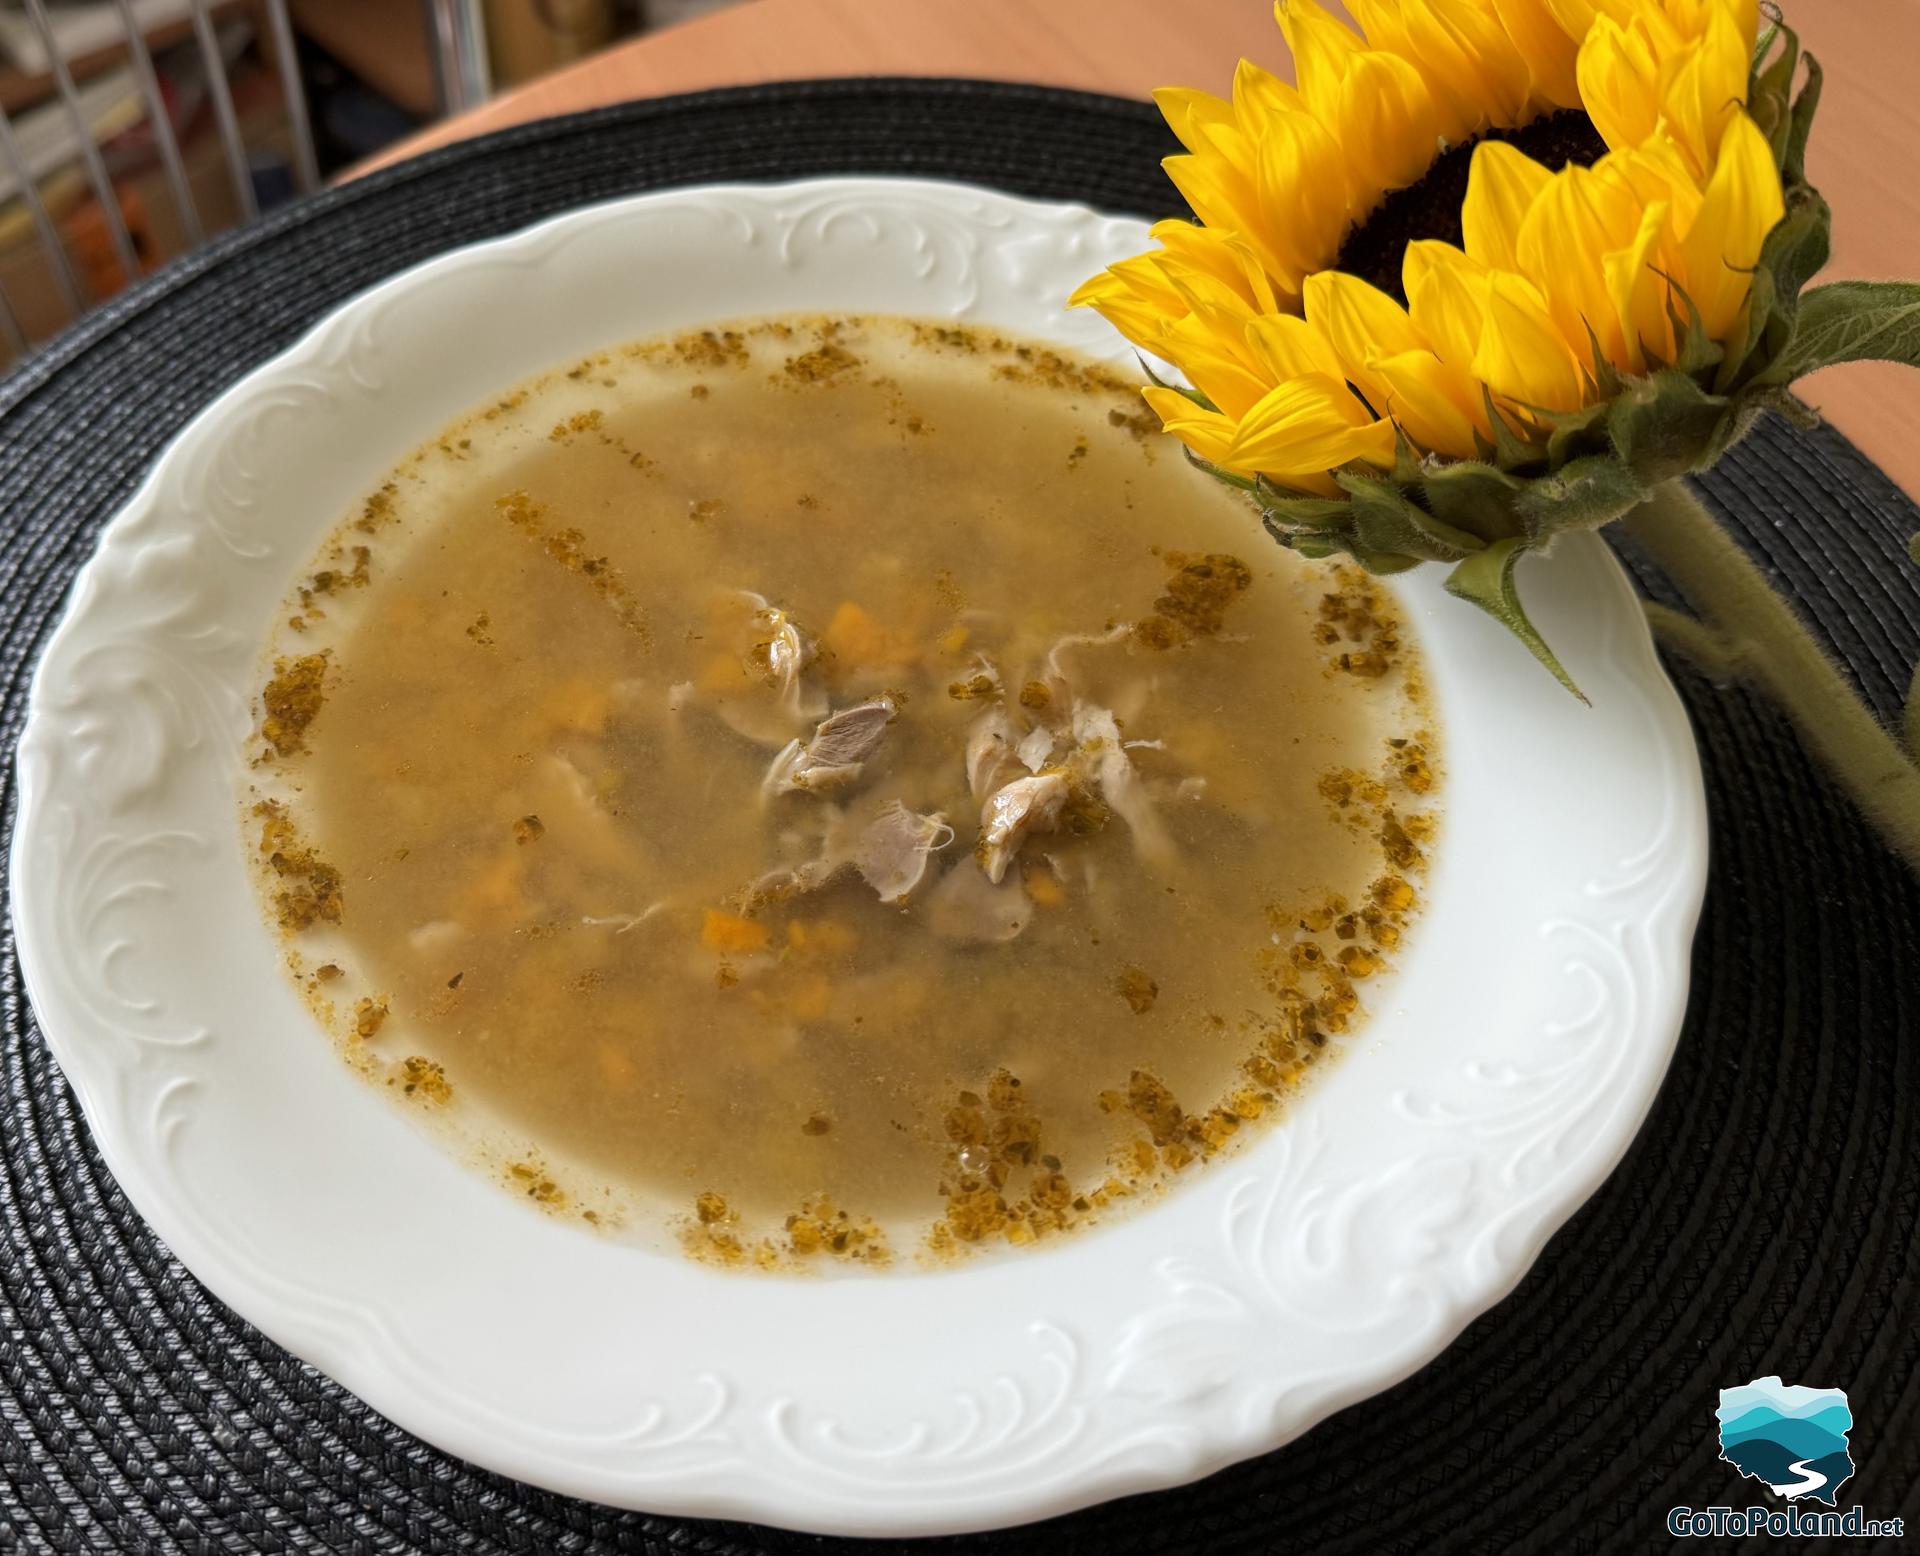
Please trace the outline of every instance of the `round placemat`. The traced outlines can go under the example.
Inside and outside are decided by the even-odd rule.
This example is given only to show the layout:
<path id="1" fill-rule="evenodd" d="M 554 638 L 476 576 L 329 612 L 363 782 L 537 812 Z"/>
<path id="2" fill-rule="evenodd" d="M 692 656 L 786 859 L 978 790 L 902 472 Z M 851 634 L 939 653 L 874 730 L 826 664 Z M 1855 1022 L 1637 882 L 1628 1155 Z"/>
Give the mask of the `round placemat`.
<path id="1" fill-rule="evenodd" d="M 1876 1517 L 1920 1516 L 1920 1139 L 1919 882 L 1858 819 L 1764 699 L 1673 662 L 1705 759 L 1713 837 L 1712 881 L 1694 955 L 1694 996 L 1670 1079 L 1629 1157 L 1512 1294 L 1425 1371 L 1272 1454 L 1188 1487 L 933 1547 L 999 1553 L 1642 1549 L 1667 1543 L 1667 1509 L 1767 1501 L 1717 1457 L 1717 1391 L 1766 1374 L 1849 1392 L 1855 1473 L 1840 1498 Z M 594 200 L 675 184 L 860 172 L 946 177 L 1154 217 L 1178 207 L 1157 161 L 1174 147 L 1149 107 L 1112 98 L 978 82 L 861 80 L 731 90 L 622 106 L 453 146 L 301 203 L 213 243 L 95 313 L 0 385 L 0 720 L 12 748 L 34 657 L 96 535 L 167 440 L 206 401 L 349 295 L 425 257 Z M 475 1470 L 408 1436 L 213 1301 L 148 1232 L 102 1166 L 24 1000 L 9 929 L 0 947 L 0 1549 L 139 1552 L 816 1552 L 839 1543 L 774 1530 L 653 1518 L 575 1502 Z M 1709 500 L 1817 627 L 1883 717 L 1894 718 L 1920 646 L 1920 578 L 1905 549 L 1920 512 L 1837 434 L 1766 423 L 1702 483 Z M 1681 605 L 1663 580 L 1628 556 L 1651 595 Z"/>

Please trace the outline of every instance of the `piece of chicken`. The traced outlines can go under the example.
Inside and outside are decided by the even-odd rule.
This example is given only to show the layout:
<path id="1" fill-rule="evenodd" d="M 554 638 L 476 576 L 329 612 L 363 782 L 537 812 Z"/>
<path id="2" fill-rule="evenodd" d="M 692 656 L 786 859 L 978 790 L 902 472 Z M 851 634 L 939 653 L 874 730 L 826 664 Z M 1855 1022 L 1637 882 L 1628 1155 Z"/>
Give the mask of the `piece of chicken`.
<path id="1" fill-rule="evenodd" d="M 998 944 L 1015 940 L 1031 920 L 1035 906 L 1017 880 L 992 884 L 974 860 L 963 860 L 944 874 L 929 894 L 926 905 L 927 921 L 934 934 L 953 941 Z"/>
<path id="2" fill-rule="evenodd" d="M 932 855 L 951 842 L 954 832 L 941 813 L 922 814 L 911 811 L 898 800 L 889 801 L 861 831 L 852 853 L 854 865 L 884 904 L 897 905 L 906 902 L 927 878 Z"/>
<path id="3" fill-rule="evenodd" d="M 846 788 L 860 779 L 866 759 L 872 755 L 898 710 L 893 698 L 883 696 L 837 711 L 821 722 L 808 742 L 791 741 L 775 758 L 762 785 L 767 797 L 794 791 L 820 792 Z"/>
<path id="4" fill-rule="evenodd" d="M 1057 769 L 1015 779 L 996 790 L 983 805 L 977 858 L 988 881 L 997 885 L 1029 834 L 1054 830 L 1072 791 L 1072 780 L 1066 772 Z"/>

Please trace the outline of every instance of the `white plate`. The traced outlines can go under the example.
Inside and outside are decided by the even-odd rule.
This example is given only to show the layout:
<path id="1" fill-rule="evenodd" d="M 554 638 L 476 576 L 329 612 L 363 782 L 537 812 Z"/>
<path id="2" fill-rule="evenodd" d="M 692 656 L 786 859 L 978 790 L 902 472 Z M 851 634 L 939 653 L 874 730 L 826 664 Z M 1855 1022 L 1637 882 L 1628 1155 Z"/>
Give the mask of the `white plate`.
<path id="1" fill-rule="evenodd" d="M 947 1273 L 837 1279 L 742 1278 L 610 1242 L 530 1212 L 450 1158 L 343 1067 L 284 978 L 244 868 L 233 806 L 257 658 L 279 599 L 326 531 L 380 471 L 492 389 L 605 344 L 723 318 L 792 310 L 886 311 L 979 320 L 1131 361 L 1099 318 L 1060 306 L 1078 280 L 1149 242 L 1143 224 L 934 182 L 831 180 L 669 192 L 586 209 L 422 265 L 354 300 L 206 408 L 164 453 L 82 574 L 32 687 L 12 869 L 19 947 L 34 1008 L 119 1183 L 176 1254 L 220 1299 L 408 1429 L 487 1468 L 608 1504 L 838 1532 L 899 1535 L 1004 1525 L 1191 1478 L 1275 1446 L 1423 1365 L 1521 1278 L 1543 1243 L 1609 1173 L 1648 1110 L 1679 1030 L 1707 855 L 1703 793 L 1692 737 L 1621 571 L 1597 538 L 1575 535 L 1524 577 L 1535 615 L 1595 704 L 1577 704 L 1490 622 L 1443 595 L 1431 569 L 1395 581 L 1428 654 L 1447 741 L 1446 823 L 1426 917 L 1364 1036 L 1281 1125 L 1143 1215 L 1056 1246 Z"/>

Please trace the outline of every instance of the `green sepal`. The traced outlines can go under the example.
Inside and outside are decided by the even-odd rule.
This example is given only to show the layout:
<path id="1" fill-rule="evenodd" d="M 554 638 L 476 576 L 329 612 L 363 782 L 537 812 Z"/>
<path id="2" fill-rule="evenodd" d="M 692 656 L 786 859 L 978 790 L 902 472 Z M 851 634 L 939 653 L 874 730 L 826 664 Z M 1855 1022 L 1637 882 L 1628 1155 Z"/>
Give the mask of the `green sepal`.
<path id="1" fill-rule="evenodd" d="M 1588 701 L 1526 615 L 1513 578 L 1519 558 L 1530 548 L 1525 538 L 1512 538 L 1500 541 L 1459 562 L 1444 581 L 1446 591 L 1481 608 L 1507 628 L 1564 687 L 1583 702 Z"/>
<path id="2" fill-rule="evenodd" d="M 1478 537 L 1449 525 L 1423 510 L 1391 482 L 1343 473 L 1336 478 L 1351 497 L 1352 536 L 1357 546 L 1374 553 L 1407 555 L 1423 561 L 1455 561 L 1482 548 L 1485 543 Z"/>
<path id="3" fill-rule="evenodd" d="M 1351 504 L 1345 498 L 1335 499 L 1305 496 L 1293 496 L 1277 499 L 1261 498 L 1263 513 L 1270 529 L 1282 530 L 1291 534 L 1316 534 L 1340 530 L 1346 526 L 1350 517 Z"/>
<path id="4" fill-rule="evenodd" d="M 1789 343 L 1795 327 L 1801 290 L 1830 257 L 1831 210 L 1819 193 L 1803 183 L 1788 187 L 1784 215 L 1766 235 L 1754 275 L 1746 319 L 1745 341 L 1730 350 L 1717 375 L 1716 389 L 1725 394 L 1769 365 Z"/>
<path id="5" fill-rule="evenodd" d="M 1476 440 L 1484 457 L 1501 469 L 1507 470 L 1539 462 L 1540 452 L 1535 444 L 1521 439 L 1494 402 L 1490 389 L 1483 385 L 1482 392 L 1484 409 L 1493 434 L 1491 442 L 1476 432 Z"/>
<path id="6" fill-rule="evenodd" d="M 1278 506 L 1296 502 L 1339 502 L 1341 499 L 1327 499 L 1314 492 L 1283 486 L 1265 473 L 1256 473 L 1253 479 L 1255 496 L 1265 506 Z"/>
<path id="7" fill-rule="evenodd" d="M 1570 462 L 1560 470 L 1530 481 L 1516 499 L 1514 510 L 1526 528 L 1529 544 L 1542 545 L 1556 534 L 1567 530 L 1600 528 L 1645 500 L 1648 490 L 1632 469 L 1613 455 L 1591 455 Z"/>
<path id="8" fill-rule="evenodd" d="M 1547 468 L 1556 470 L 1582 457 L 1603 452 L 1607 449 L 1606 430 L 1607 402 L 1595 401 L 1570 412 L 1544 414 L 1550 429 L 1547 441 Z"/>
<path id="9" fill-rule="evenodd" d="M 1403 428 L 1394 423 L 1395 454 L 1393 480 L 1403 486 L 1411 486 L 1417 483 L 1421 476 L 1421 462 Z"/>
<path id="10" fill-rule="evenodd" d="M 1806 373 L 1837 363 L 1882 359 L 1920 367 L 1920 281 L 1836 281 L 1802 293 L 1792 339 L 1754 381 L 1759 384 L 1787 384 Z"/>
<path id="11" fill-rule="evenodd" d="M 1427 509 L 1439 520 L 1488 542 L 1522 535 L 1523 529 L 1513 507 L 1525 481 L 1485 462 L 1458 461 L 1434 466 L 1423 473 L 1421 488 Z"/>
<path id="12" fill-rule="evenodd" d="M 1594 386 L 1598 398 L 1611 399 L 1620 389 L 1622 381 L 1618 370 L 1607 357 L 1595 331 L 1583 315 L 1582 322 L 1589 339 L 1591 360 L 1591 370 L 1587 375 Z"/>
<path id="13" fill-rule="evenodd" d="M 1696 468 L 1732 416 L 1732 402 L 1723 396 L 1706 392 L 1691 377 L 1674 370 L 1665 370 L 1628 383 L 1607 409 L 1607 430 L 1618 457 L 1648 486 Z"/>
<path id="14" fill-rule="evenodd" d="M 1697 306 L 1687 292 L 1670 275 L 1655 269 L 1668 286 L 1667 309 L 1679 347 L 1670 366 L 1681 372 L 1691 375 L 1699 375 L 1719 364 L 1724 354 L 1721 346 L 1708 335 Z"/>
<path id="15" fill-rule="evenodd" d="M 1189 447 L 1182 445 L 1183 454 L 1189 464 L 1224 484 L 1253 495 L 1257 491 L 1256 478 L 1243 476 L 1225 469 L 1199 455 Z"/>
<path id="16" fill-rule="evenodd" d="M 1806 83 L 1793 105 L 1784 151 L 1780 159 L 1783 178 L 1788 184 L 1803 184 L 1805 180 L 1805 154 L 1813 122 L 1821 97 L 1823 82 L 1823 72 L 1815 56 L 1809 52 L 1803 56 L 1806 69 Z"/>
<path id="17" fill-rule="evenodd" d="M 1336 555 L 1347 556 L 1373 575 L 1386 576 L 1405 571 L 1422 563 L 1420 558 L 1401 554 L 1373 552 L 1344 536 L 1331 534 L 1305 537 L 1276 536 L 1282 543 L 1310 560 L 1323 560 Z"/>
<path id="18" fill-rule="evenodd" d="M 1136 357 L 1143 372 L 1152 386 L 1170 390 L 1186 398 L 1200 408 L 1218 414 L 1218 407 L 1210 398 L 1197 389 L 1164 380 L 1154 370 L 1142 354 L 1136 352 Z"/>
<path id="19" fill-rule="evenodd" d="M 1750 71 L 1747 112 L 1771 144 L 1776 167 L 1783 163 L 1791 130 L 1793 80 L 1801 57 L 1797 34 L 1781 22 L 1773 22 L 1757 39 Z M 1768 56 L 1777 40 L 1783 45 L 1769 62 Z"/>

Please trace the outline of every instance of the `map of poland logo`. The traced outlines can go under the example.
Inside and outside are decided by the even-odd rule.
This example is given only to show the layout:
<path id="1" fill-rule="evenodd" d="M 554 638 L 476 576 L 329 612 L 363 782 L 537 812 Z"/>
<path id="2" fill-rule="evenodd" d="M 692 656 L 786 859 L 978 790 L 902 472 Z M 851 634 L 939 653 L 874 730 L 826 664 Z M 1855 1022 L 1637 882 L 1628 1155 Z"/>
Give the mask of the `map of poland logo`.
<path id="1" fill-rule="evenodd" d="M 1844 1390 L 1783 1384 L 1779 1376 L 1767 1376 L 1740 1387 L 1721 1390 L 1718 1412 L 1721 1458 L 1790 1502 L 1808 1497 L 1835 1507 L 1838 1489 L 1855 1471 L 1846 1436 L 1854 1423 Z"/>

